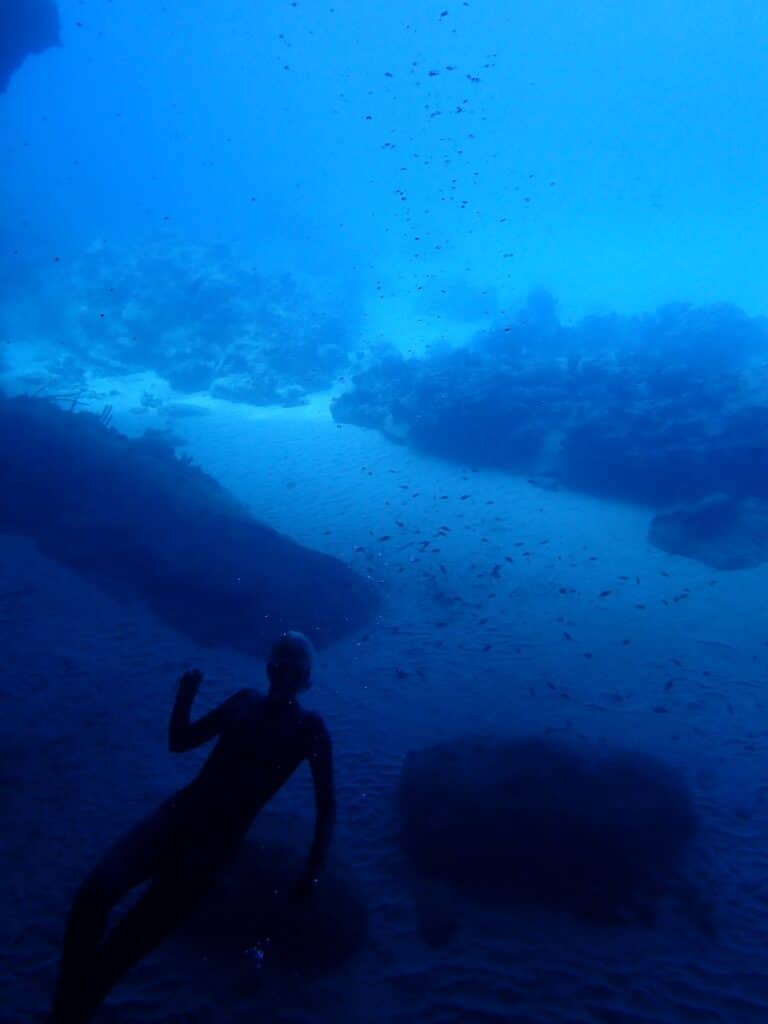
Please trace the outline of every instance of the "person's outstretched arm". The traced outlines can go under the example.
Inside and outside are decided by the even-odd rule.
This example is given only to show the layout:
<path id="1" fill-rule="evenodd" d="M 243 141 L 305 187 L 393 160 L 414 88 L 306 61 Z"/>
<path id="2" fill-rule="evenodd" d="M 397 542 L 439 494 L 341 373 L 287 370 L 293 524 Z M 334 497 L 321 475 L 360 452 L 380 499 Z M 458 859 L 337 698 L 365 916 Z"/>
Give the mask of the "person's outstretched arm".
<path id="1" fill-rule="evenodd" d="M 192 724 L 190 717 L 191 709 L 203 678 L 199 670 L 194 669 L 186 672 L 180 678 L 176 697 L 169 724 L 169 750 L 174 753 L 182 753 L 204 744 L 216 736 L 221 730 L 226 704 L 222 704 L 209 712 Z"/>
<path id="2" fill-rule="evenodd" d="M 336 816 L 335 792 L 334 788 L 332 746 L 329 734 L 322 720 L 318 717 L 313 724 L 313 731 L 309 756 L 309 761 L 313 779 L 316 807 L 316 819 L 314 837 L 307 864 L 298 888 L 300 892 L 310 892 L 324 866 Z"/>

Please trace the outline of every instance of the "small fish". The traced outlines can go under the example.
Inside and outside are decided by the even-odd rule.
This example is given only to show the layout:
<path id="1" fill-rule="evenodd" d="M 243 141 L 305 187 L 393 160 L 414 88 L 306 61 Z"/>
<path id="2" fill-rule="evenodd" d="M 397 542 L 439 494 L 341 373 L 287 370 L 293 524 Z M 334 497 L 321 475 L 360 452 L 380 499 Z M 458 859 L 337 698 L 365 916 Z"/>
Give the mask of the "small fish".
<path id="1" fill-rule="evenodd" d="M 610 589 L 606 589 L 606 590 L 601 591 L 599 595 L 600 598 L 604 598 L 611 595 L 614 592 Z"/>
<path id="2" fill-rule="evenodd" d="M 568 641 L 572 641 L 573 637 L 569 632 L 565 631 L 564 630 L 563 635 L 564 639 Z"/>

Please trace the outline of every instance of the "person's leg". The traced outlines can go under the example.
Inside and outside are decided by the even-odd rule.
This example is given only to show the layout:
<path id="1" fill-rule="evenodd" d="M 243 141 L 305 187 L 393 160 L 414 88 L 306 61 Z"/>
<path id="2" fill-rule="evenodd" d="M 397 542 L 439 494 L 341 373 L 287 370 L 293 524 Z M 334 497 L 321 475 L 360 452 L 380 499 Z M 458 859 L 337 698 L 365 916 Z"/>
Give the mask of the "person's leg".
<path id="1" fill-rule="evenodd" d="M 74 1024 L 77 1019 L 77 1008 L 83 1001 L 88 1002 L 87 993 L 92 984 L 99 951 L 111 910 L 133 888 L 151 876 L 170 838 L 173 814 L 170 805 L 166 804 L 132 830 L 111 848 L 79 887 L 68 916 L 63 943 L 59 976 L 50 1020 L 51 1024 L 60 1021 Z"/>
<path id="2" fill-rule="evenodd" d="M 99 1007 L 109 992 L 128 970 L 140 961 L 174 931 L 196 907 L 201 899 L 210 889 L 214 880 L 214 874 L 192 874 L 185 877 L 182 869 L 180 876 L 171 878 L 166 873 L 154 880 L 136 903 L 109 933 L 98 954 L 92 1013 Z"/>

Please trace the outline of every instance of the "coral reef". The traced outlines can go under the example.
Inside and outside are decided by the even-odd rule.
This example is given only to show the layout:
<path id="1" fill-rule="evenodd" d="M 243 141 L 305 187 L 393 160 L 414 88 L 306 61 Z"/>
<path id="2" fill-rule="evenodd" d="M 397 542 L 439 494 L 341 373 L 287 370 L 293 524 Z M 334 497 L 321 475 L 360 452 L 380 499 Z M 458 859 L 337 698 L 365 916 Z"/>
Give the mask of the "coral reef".
<path id="1" fill-rule="evenodd" d="M 23 62 L 27 56 L 44 51 L 59 44 L 59 22 L 58 11 L 54 0 L 0 0 L 0 93 L 5 91 L 13 73 Z"/>
<path id="2" fill-rule="evenodd" d="M 347 360 L 354 332 L 353 313 L 347 296 L 343 303 L 318 294 L 289 275 L 267 276 L 234 256 L 226 247 L 184 245 L 162 240 L 125 250 L 98 244 L 62 271 L 62 276 L 13 299 L 16 307 L 6 310 L 6 335 L 21 341 L 44 338 L 54 340 L 57 354 L 66 356 L 72 364 L 98 372 L 119 374 L 151 369 L 181 392 L 204 391 L 234 400 L 258 404 L 297 404 L 306 400 L 306 393 L 326 388 Z"/>
<path id="3" fill-rule="evenodd" d="M 561 325 L 546 294 L 535 294 L 512 324 L 480 334 L 466 347 L 408 360 L 390 352 L 353 377 L 353 389 L 336 399 L 333 409 L 336 420 L 378 428 L 396 440 L 451 459 L 529 474 L 540 474 L 574 489 L 661 506 L 698 499 L 719 490 L 736 497 L 768 497 L 768 391 L 759 357 L 768 351 L 768 322 L 725 305 L 702 308 L 669 305 L 650 315 L 590 317 L 572 326 Z"/>

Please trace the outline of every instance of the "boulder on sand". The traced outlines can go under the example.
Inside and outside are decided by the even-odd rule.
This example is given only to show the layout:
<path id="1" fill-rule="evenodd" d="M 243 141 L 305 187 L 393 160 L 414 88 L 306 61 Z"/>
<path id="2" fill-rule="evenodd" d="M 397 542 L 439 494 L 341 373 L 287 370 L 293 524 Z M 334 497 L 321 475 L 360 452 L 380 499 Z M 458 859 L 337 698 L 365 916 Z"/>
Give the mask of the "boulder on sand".
<path id="1" fill-rule="evenodd" d="M 563 908 L 589 919 L 608 922 L 649 918 L 655 901 L 675 872 L 698 825 L 691 795 L 682 778 L 660 760 L 642 754 L 540 738 L 507 739 L 461 738 L 408 755 L 402 772 L 400 794 L 403 845 L 413 864 L 422 874 L 479 897 L 498 902 L 541 904 Z"/>
<path id="2" fill-rule="evenodd" d="M 30 536 L 45 554 L 114 591 L 130 591 L 144 600 L 160 618 L 203 645 L 224 645 L 252 654 L 266 653 L 277 634 L 290 628 L 304 631 L 320 648 L 363 625 L 378 607 L 379 595 L 374 584 L 337 559 L 302 546 L 252 517 L 250 512 L 203 470 L 175 454 L 172 444 L 154 433 L 132 440 L 109 426 L 108 416 L 65 411 L 48 399 L 0 397 L 0 531 Z"/>

